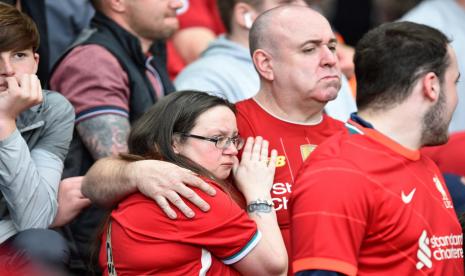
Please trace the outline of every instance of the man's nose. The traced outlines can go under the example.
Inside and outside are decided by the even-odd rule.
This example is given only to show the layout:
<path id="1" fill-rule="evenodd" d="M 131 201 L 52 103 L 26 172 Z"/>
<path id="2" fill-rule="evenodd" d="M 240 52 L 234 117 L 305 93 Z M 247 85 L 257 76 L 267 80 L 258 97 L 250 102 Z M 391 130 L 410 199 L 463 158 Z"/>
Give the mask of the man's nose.
<path id="1" fill-rule="evenodd" d="M 14 73 L 14 69 L 11 63 L 7 60 L 0 60 L 0 74 L 5 77 L 9 77 L 14 76 L 15 72 Z"/>
<path id="2" fill-rule="evenodd" d="M 338 61 L 337 55 L 335 51 L 333 51 L 327 47 L 324 47 L 324 49 L 322 52 L 321 63 L 322 61 L 323 66 L 327 66 L 332 67 L 336 65 Z"/>

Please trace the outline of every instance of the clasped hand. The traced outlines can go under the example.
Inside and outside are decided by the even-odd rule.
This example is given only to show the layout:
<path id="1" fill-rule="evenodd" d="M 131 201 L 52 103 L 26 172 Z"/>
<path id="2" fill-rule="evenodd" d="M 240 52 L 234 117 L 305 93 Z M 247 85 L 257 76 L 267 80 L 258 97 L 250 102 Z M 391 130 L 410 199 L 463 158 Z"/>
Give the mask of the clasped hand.
<path id="1" fill-rule="evenodd" d="M 246 142 L 240 163 L 237 159 L 233 168 L 233 173 L 236 186 L 242 192 L 246 199 L 250 199 L 255 200 L 259 198 L 264 199 L 268 199 L 270 196 L 270 191 L 272 187 L 274 177 L 276 160 L 277 156 L 277 151 L 273 149 L 269 158 L 268 159 L 269 148 L 269 143 L 261 137 L 259 136 L 255 138 L 249 137 Z"/>
<path id="2" fill-rule="evenodd" d="M 35 74 L 24 74 L 18 78 L 14 77 L 5 77 L 8 87 L 6 90 L 0 92 L 0 119 L 15 120 L 18 115 L 22 112 L 37 104 L 41 103 L 43 98 L 41 85 L 39 80 Z"/>

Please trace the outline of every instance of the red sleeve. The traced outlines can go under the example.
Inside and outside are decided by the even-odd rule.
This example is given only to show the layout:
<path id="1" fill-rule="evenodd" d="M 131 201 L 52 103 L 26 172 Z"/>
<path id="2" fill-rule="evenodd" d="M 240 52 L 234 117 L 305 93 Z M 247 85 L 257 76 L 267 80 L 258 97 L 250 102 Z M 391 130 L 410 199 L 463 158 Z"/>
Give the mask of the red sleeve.
<path id="1" fill-rule="evenodd" d="M 103 47 L 96 45 L 86 45 L 77 47 L 71 51 L 65 59 L 60 64 L 52 76 L 50 83 L 51 88 L 62 93 L 73 105 L 77 114 L 76 119 L 77 122 L 92 115 L 98 115 L 106 113 L 112 113 L 127 117 L 129 98 L 129 93 L 128 77 L 116 58 Z"/>
<path id="2" fill-rule="evenodd" d="M 321 164 L 309 170 L 308 161 L 302 169 L 301 174 L 297 177 L 290 203 L 291 215 L 292 255 L 293 259 L 292 264 L 294 272 L 306 270 L 329 270 L 351 275 L 355 275 L 357 271 L 357 257 L 372 211 L 369 207 L 372 200 L 366 189 L 373 186 L 362 173 L 354 169 L 346 168 L 340 164 Z"/>
<path id="3" fill-rule="evenodd" d="M 134 235 L 151 239 L 155 239 L 189 244 L 202 247 L 208 250 L 213 255 L 222 260 L 226 264 L 232 264 L 238 261 L 245 256 L 253 249 L 260 239 L 260 234 L 255 223 L 247 215 L 226 193 L 216 187 L 214 183 L 207 181 L 215 187 L 217 191 L 216 196 L 212 197 L 206 195 L 198 189 L 193 188 L 196 193 L 210 204 L 211 208 L 209 212 L 205 212 L 198 211 L 193 219 L 187 219 L 175 208 L 178 213 L 178 220 L 172 220 L 168 219 L 161 210 L 153 201 L 149 199 L 138 201 L 138 208 L 125 208 L 123 212 L 113 213 L 112 217 L 116 220 Z M 194 210 L 197 209 L 189 202 L 185 203 Z M 144 198 L 141 194 L 139 198 Z M 143 238 L 137 238 L 139 241 Z"/>

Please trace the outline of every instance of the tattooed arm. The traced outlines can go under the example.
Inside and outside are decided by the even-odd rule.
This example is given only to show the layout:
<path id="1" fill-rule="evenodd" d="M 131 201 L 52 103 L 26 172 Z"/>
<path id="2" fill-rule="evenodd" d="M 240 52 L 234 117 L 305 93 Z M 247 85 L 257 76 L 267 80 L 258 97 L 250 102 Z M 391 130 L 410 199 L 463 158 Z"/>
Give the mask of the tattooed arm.
<path id="1" fill-rule="evenodd" d="M 77 126 L 77 130 L 87 148 L 94 158 L 97 160 L 101 158 L 118 155 L 118 153 L 127 151 L 127 144 L 126 140 L 130 130 L 130 125 L 128 119 L 119 115 L 109 114 L 105 114 L 82 121 Z"/>

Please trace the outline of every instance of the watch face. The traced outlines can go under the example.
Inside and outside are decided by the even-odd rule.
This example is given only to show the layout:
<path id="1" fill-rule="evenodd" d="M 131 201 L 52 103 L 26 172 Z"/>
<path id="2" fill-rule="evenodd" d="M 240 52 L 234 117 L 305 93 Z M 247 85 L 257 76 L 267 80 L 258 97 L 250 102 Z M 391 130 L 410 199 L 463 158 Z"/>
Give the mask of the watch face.
<path id="1" fill-rule="evenodd" d="M 271 212 L 272 208 L 273 208 L 273 204 L 265 200 L 257 200 L 247 205 L 247 211 L 250 212 L 263 212 L 267 213 Z"/>

